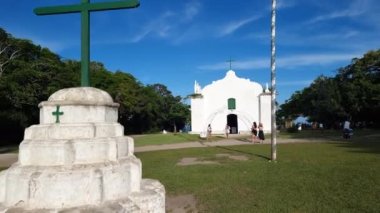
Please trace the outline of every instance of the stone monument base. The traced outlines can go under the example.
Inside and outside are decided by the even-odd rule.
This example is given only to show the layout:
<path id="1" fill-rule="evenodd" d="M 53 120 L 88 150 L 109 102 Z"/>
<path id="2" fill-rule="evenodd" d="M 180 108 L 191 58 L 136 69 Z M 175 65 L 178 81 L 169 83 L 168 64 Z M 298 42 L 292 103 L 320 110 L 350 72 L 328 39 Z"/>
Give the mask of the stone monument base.
<path id="1" fill-rule="evenodd" d="M 26 212 L 33 213 L 50 212 L 48 213 L 67 212 L 78 213 L 83 212 L 94 213 L 125 212 L 136 212 L 165 213 L 165 188 L 159 181 L 148 179 L 142 179 L 142 163 L 134 154 L 134 143 L 133 138 L 124 136 L 124 127 L 117 122 L 118 116 L 118 104 L 113 102 L 109 94 L 99 89 L 87 87 L 62 89 L 50 96 L 48 101 L 40 103 L 40 124 L 31 126 L 25 130 L 24 140 L 20 145 L 18 162 L 6 170 L 0 172 L 0 213 Z"/>

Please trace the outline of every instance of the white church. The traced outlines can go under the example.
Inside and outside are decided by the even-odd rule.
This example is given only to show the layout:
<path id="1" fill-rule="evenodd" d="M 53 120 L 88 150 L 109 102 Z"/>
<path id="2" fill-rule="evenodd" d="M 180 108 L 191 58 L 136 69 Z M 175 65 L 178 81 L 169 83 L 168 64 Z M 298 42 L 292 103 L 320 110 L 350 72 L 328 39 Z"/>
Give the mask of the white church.
<path id="1" fill-rule="evenodd" d="M 195 81 L 194 88 L 194 93 L 191 99 L 191 133 L 205 135 L 207 130 L 207 126 L 210 124 L 212 128 L 212 134 L 224 134 L 226 125 L 230 125 L 230 134 L 247 134 L 251 132 L 252 122 L 263 123 L 264 132 L 269 133 L 271 130 L 271 96 L 267 84 L 265 90 L 259 83 L 251 81 L 247 79 L 237 77 L 233 70 L 229 70 L 224 78 L 213 82 L 203 88 Z"/>

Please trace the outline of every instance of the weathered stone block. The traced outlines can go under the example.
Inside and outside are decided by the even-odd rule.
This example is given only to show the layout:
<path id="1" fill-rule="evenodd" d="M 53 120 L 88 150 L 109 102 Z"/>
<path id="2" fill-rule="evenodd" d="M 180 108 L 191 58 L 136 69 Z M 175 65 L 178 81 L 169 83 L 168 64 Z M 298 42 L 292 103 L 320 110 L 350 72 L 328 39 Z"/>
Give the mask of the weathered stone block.
<path id="1" fill-rule="evenodd" d="M 62 208 L 69 208 L 82 205 L 99 205 L 103 202 L 108 201 L 115 200 L 126 197 L 132 193 L 140 190 L 141 174 L 141 161 L 133 156 L 132 156 L 119 162 L 106 164 L 79 165 L 71 168 L 57 167 L 45 167 L 43 171 L 38 167 L 33 166 L 25 167 L 16 167 L 10 168 L 6 174 L 6 179 L 7 185 L 5 189 L 6 195 L 3 203 L 7 206 L 19 206 L 25 208 L 45 208 L 49 209 Z"/>
<path id="2" fill-rule="evenodd" d="M 38 166 L 65 166 L 96 163 L 115 161 L 122 159 L 128 156 L 133 156 L 133 139 L 129 137 L 115 137 L 111 138 L 80 139 L 64 140 L 25 140 L 20 144 L 19 153 L 19 163 L 23 166 L 33 165 Z M 34 154 L 36 153 L 42 153 L 40 154 Z"/>
<path id="3" fill-rule="evenodd" d="M 112 137 L 118 137 L 124 135 L 124 127 L 117 123 L 72 123 L 70 124 L 56 124 L 34 125 L 25 129 L 24 139 L 28 140 L 31 139 L 37 140 L 54 139 L 74 139 L 89 138 Z"/>

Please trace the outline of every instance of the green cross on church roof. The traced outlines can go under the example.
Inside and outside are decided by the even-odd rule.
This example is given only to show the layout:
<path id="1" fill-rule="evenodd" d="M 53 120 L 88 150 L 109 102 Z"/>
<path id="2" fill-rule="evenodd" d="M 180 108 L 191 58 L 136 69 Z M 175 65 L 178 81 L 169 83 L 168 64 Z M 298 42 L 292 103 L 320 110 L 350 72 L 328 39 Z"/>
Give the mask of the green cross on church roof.
<path id="1" fill-rule="evenodd" d="M 89 72 L 90 50 L 90 39 L 89 34 L 90 16 L 90 12 L 95 11 L 114 10 L 118 9 L 122 9 L 135 8 L 139 6 L 139 0 L 122 0 L 111 2 L 104 2 L 90 3 L 90 0 L 81 0 L 81 4 L 69 5 L 58 6 L 46 7 L 41 7 L 34 10 L 35 14 L 40 15 L 64 14 L 69 13 L 81 13 L 81 86 L 85 87 L 90 85 Z"/>

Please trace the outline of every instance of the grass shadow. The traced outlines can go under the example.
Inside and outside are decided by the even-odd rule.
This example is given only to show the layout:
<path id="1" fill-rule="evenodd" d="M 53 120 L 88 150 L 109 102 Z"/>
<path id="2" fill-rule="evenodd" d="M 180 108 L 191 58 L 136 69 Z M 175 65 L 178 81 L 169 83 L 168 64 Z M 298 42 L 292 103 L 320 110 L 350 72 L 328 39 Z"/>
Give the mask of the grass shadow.
<path id="1" fill-rule="evenodd" d="M 3 146 L 5 147 L 0 147 L 0 154 L 11 153 L 17 153 L 19 148 L 19 146 Z"/>
<path id="2" fill-rule="evenodd" d="M 380 143 L 379 139 L 376 141 L 369 141 L 357 139 L 351 139 L 340 142 L 336 142 L 332 144 L 334 144 L 338 147 L 344 148 L 348 148 L 352 149 L 351 152 L 360 153 L 380 154 Z"/>
<path id="3" fill-rule="evenodd" d="M 260 154 L 244 151 L 238 150 L 230 147 L 220 146 L 216 146 L 216 148 L 225 150 L 239 153 L 249 155 L 254 156 L 267 160 L 272 160 L 268 157 Z"/>

